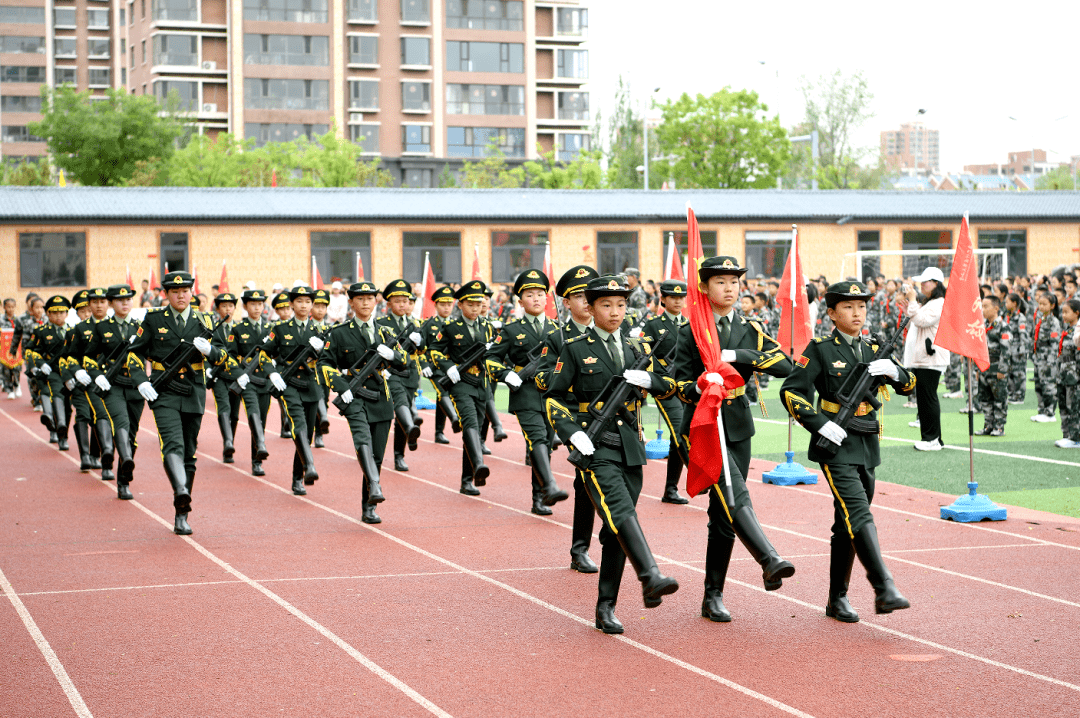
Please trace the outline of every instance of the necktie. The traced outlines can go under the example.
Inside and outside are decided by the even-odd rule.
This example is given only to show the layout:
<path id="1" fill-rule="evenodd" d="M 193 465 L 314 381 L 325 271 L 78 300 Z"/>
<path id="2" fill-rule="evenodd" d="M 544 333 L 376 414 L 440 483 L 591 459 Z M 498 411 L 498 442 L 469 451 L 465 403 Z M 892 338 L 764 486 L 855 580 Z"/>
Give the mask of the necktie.
<path id="1" fill-rule="evenodd" d="M 720 322 L 719 343 L 722 348 L 727 346 L 728 341 L 730 337 L 730 317 L 724 316 L 726 317 L 721 317 Z"/>
<path id="2" fill-rule="evenodd" d="M 618 373 L 622 374 L 623 366 L 621 348 L 616 340 L 614 335 L 609 335 L 606 341 L 607 347 L 610 355 Z"/>
<path id="3" fill-rule="evenodd" d="M 177 311 L 175 314 L 175 318 L 178 330 L 182 333 L 184 326 L 184 322 L 183 315 Z"/>
<path id="4" fill-rule="evenodd" d="M 856 359 L 856 361 L 860 362 L 862 361 L 861 350 L 861 341 L 857 338 L 851 342 L 852 349 Z"/>
<path id="5" fill-rule="evenodd" d="M 362 325 L 362 333 L 365 339 L 369 345 L 373 343 L 373 335 L 370 323 L 364 322 Z"/>

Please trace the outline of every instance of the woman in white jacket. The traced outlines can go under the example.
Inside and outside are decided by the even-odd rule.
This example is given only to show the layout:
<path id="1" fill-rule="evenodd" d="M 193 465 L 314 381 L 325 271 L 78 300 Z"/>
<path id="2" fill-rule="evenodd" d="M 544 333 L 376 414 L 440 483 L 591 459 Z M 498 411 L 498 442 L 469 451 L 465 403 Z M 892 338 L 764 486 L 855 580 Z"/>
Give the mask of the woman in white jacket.
<path id="1" fill-rule="evenodd" d="M 914 286 L 908 286 L 906 315 L 911 318 L 904 346 L 904 366 L 912 370 L 916 378 L 916 396 L 919 426 L 922 440 L 915 443 L 914 449 L 921 451 L 936 451 L 942 449 L 940 421 L 940 408 L 937 390 L 941 374 L 949 366 L 950 352 L 934 345 L 943 307 L 945 293 L 944 276 L 938 267 L 929 267 L 911 281 L 920 284 L 921 293 L 928 299 L 920 306 Z"/>

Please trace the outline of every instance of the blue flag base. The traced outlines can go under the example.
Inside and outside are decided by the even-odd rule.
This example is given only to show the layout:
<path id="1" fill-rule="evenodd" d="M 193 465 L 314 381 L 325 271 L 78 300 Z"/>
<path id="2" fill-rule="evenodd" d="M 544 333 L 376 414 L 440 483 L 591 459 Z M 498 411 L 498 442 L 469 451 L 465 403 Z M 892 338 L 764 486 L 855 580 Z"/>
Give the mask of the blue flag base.
<path id="1" fill-rule="evenodd" d="M 947 519 L 959 522 L 976 522 L 984 520 L 1004 521 L 1008 517 L 1006 508 L 1000 507 L 990 500 L 987 495 L 977 494 L 978 482 L 970 482 L 967 484 L 969 491 L 968 495 L 959 496 L 950 506 L 940 508 L 941 519 Z"/>
<path id="2" fill-rule="evenodd" d="M 418 410 L 427 410 L 436 408 L 436 404 L 429 399 L 423 396 L 423 391 L 421 388 L 416 399 L 416 406 Z"/>
<path id="3" fill-rule="evenodd" d="M 800 464 L 793 461 L 794 451 L 785 451 L 786 462 L 778 464 L 771 472 L 763 472 L 762 477 L 763 483 L 769 483 L 781 486 L 788 486 L 800 484 L 816 484 L 818 480 L 817 475 L 807 470 Z"/>
<path id="4" fill-rule="evenodd" d="M 646 443 L 646 455 L 648 459 L 666 459 L 669 454 L 670 442 L 663 440 L 663 429 L 656 430 L 657 438 Z"/>

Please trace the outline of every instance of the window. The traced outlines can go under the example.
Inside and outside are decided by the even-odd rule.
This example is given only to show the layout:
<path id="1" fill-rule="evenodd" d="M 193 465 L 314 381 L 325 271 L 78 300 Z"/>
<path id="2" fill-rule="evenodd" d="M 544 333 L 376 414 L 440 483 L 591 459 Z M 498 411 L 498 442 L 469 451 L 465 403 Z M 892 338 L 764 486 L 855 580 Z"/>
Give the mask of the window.
<path id="1" fill-rule="evenodd" d="M 194 22 L 198 20 L 198 7 L 197 0 L 153 0 L 153 20 L 186 21 Z M 145 16 L 145 0 L 143 0 L 143 16 Z"/>
<path id="2" fill-rule="evenodd" d="M 564 133 L 559 136 L 559 144 L 558 159 L 561 161 L 572 161 L 583 151 L 589 151 L 591 147 L 591 135 L 578 133 Z"/>
<path id="3" fill-rule="evenodd" d="M 1026 230 L 978 230 L 978 248 L 983 249 L 1007 248 L 1008 267 L 1005 272 L 991 271 L 987 273 L 991 276 L 999 276 L 1003 274 L 1007 276 L 1019 276 L 1028 274 L 1027 265 Z"/>
<path id="4" fill-rule="evenodd" d="M 859 231 L 857 234 L 857 249 L 860 251 L 876 251 L 880 250 L 880 231 Z M 877 275 L 880 270 L 880 261 L 876 258 L 864 258 L 862 261 L 862 278 L 864 282 L 869 278 Z"/>
<path id="5" fill-rule="evenodd" d="M 122 7 L 119 10 L 119 23 L 121 26 L 126 25 L 126 8 Z"/>
<path id="6" fill-rule="evenodd" d="M 380 154 L 379 139 L 379 125 L 369 124 L 357 124 L 355 125 L 350 125 L 350 139 L 360 147 L 363 154 Z"/>
<path id="7" fill-rule="evenodd" d="M 350 22 L 369 23 L 376 23 L 378 19 L 377 10 L 377 0 L 348 0 L 348 19 Z"/>
<path id="8" fill-rule="evenodd" d="M 558 119 L 563 120 L 589 120 L 589 93 L 585 92 L 558 92 Z"/>
<path id="9" fill-rule="evenodd" d="M 72 37 L 63 37 L 61 38 L 54 38 L 54 56 L 58 58 L 75 58 L 77 54 L 76 49 L 76 38 Z"/>
<path id="10" fill-rule="evenodd" d="M 329 110 L 329 81 L 323 80 L 293 79 L 295 80 L 246 78 L 244 84 L 245 108 L 250 109 L 320 110 Z"/>
<path id="11" fill-rule="evenodd" d="M 152 38 L 153 48 L 153 65 L 179 66 L 198 66 L 198 37 L 194 35 L 156 35 Z"/>
<path id="12" fill-rule="evenodd" d="M 3 96 L 0 100 L 0 111 L 5 112 L 27 112 L 36 113 L 41 111 L 41 100 L 40 96 Z"/>
<path id="13" fill-rule="evenodd" d="M 108 29 L 110 25 L 109 9 L 91 9 L 87 8 L 87 21 L 88 29 Z"/>
<path id="14" fill-rule="evenodd" d="M 160 232 L 160 271 L 162 276 L 171 271 L 188 271 L 188 232 Z"/>
<path id="15" fill-rule="evenodd" d="M 329 44 L 327 36 L 277 35 L 244 34 L 244 51 L 246 64 L 324 66 L 329 65 Z"/>
<path id="16" fill-rule="evenodd" d="M 494 145 L 508 157 L 525 157 L 525 128 L 447 127 L 447 157 L 483 157 L 493 154 L 491 145 Z"/>
<path id="17" fill-rule="evenodd" d="M 680 262 L 686 273 L 688 250 L 688 236 L 686 230 L 662 231 L 661 240 L 661 256 L 664 262 L 664 268 L 666 274 L 666 263 L 668 259 L 668 248 L 670 240 L 674 238 Z M 708 257 L 717 254 L 717 231 L 712 231 L 703 230 L 699 231 L 704 255 Z"/>
<path id="18" fill-rule="evenodd" d="M 524 86 L 514 85 L 447 84 L 447 114 L 478 115 L 524 115 Z"/>
<path id="19" fill-rule="evenodd" d="M 98 38 L 92 37 L 88 39 L 88 56 L 92 58 L 109 58 L 111 50 L 111 41 L 107 38 Z"/>
<path id="20" fill-rule="evenodd" d="M 66 8 L 54 8 L 54 27 L 76 27 L 76 9 L 71 6 Z"/>
<path id="21" fill-rule="evenodd" d="M 429 257 L 435 280 L 441 283 L 455 283 L 461 281 L 461 241 L 459 233 L 404 232 L 403 237 L 403 270 L 405 281 L 418 282 L 423 281 L 425 256 Z"/>
<path id="22" fill-rule="evenodd" d="M 548 240 L 548 232 L 492 232 L 492 282 L 500 282 L 513 283 L 521 272 L 531 269 L 543 270 L 545 251 Z"/>
<path id="23" fill-rule="evenodd" d="M 76 85 L 76 68 L 72 67 L 58 67 L 54 69 L 54 80 L 57 87 L 65 84 Z M 27 68 L 30 69 L 40 69 L 44 75 L 44 68 Z M 5 76 L 5 80 L 9 79 Z"/>
<path id="24" fill-rule="evenodd" d="M 511 0 L 446 0 L 447 28 L 487 30 L 523 31 L 523 2 Z"/>
<path id="25" fill-rule="evenodd" d="M 127 52 L 127 43 L 126 38 L 120 38 L 120 55 L 125 56 Z"/>
<path id="26" fill-rule="evenodd" d="M 0 24 L 45 24 L 45 7 L 0 6 Z"/>
<path id="27" fill-rule="evenodd" d="M 327 0 L 244 0 L 244 20 L 286 22 L 315 23 L 324 23 L 328 22 Z"/>
<path id="28" fill-rule="evenodd" d="M 0 39 L 0 53 L 39 53 L 44 54 L 45 50 L 45 37 L 17 36 L 2 36 Z"/>
<path id="29" fill-rule="evenodd" d="M 45 140 L 31 135 L 27 127 L 19 125 L 4 125 L 0 130 L 1 137 L 0 141 L 5 142 L 41 142 Z"/>
<path id="30" fill-rule="evenodd" d="M 130 65 L 133 70 L 136 63 L 136 50 L 133 44 L 130 48 Z M 145 49 L 145 43 L 144 45 L 144 51 Z"/>
<path id="31" fill-rule="evenodd" d="M 402 151 L 414 153 L 431 153 L 430 125 L 402 125 Z"/>
<path id="32" fill-rule="evenodd" d="M 791 231 L 746 231 L 745 236 L 745 266 L 750 277 L 760 274 L 766 277 L 774 277 L 778 278 L 782 276 L 787 252 L 791 243 Z"/>
<path id="33" fill-rule="evenodd" d="M 469 42 L 447 41 L 447 71 L 485 72 L 505 72 L 520 73 L 524 72 L 524 46 L 520 43 Z"/>
<path id="34" fill-rule="evenodd" d="M 556 31 L 558 35 L 565 36 L 586 37 L 588 29 L 588 10 L 583 8 L 560 8 L 556 10 L 557 14 L 556 19 Z"/>
<path id="35" fill-rule="evenodd" d="M 952 250 L 952 234 L 950 230 L 938 231 L 905 231 L 903 233 L 903 244 L 902 249 L 923 251 L 930 250 Z M 945 276 L 950 274 L 952 255 L 928 255 L 923 257 L 912 256 L 903 258 L 903 277 L 909 277 L 917 275 L 930 266 L 936 266 L 940 268 Z"/>
<path id="36" fill-rule="evenodd" d="M 140 0 L 140 14 L 141 18 L 145 19 L 146 15 L 146 0 Z"/>
<path id="37" fill-rule="evenodd" d="M 349 58 L 349 63 L 354 64 L 378 65 L 378 36 L 349 36 L 349 42 L 350 55 Z"/>
<path id="38" fill-rule="evenodd" d="M 430 24 L 430 9 L 429 0 L 401 0 L 401 11 L 402 23 L 417 23 Z"/>
<path id="39" fill-rule="evenodd" d="M 412 188 L 431 188 L 433 185 L 432 180 L 433 174 L 433 170 L 426 168 L 409 168 L 404 171 L 403 176 L 402 186 Z"/>
<path id="40" fill-rule="evenodd" d="M 155 97 L 164 105 L 170 95 L 175 93 L 178 102 L 177 109 L 181 111 L 199 111 L 198 83 L 194 81 L 166 80 L 168 81 L 158 80 L 153 83 Z"/>
<path id="41" fill-rule="evenodd" d="M 0 73 L 3 82 L 30 83 L 40 84 L 46 82 L 46 67 L 14 66 L 1 66 Z"/>
<path id="42" fill-rule="evenodd" d="M 287 142 L 295 140 L 301 137 L 305 137 L 310 140 L 317 135 L 325 134 L 328 130 L 328 125 L 320 124 L 245 123 L 245 138 L 254 138 L 256 147 L 261 147 L 270 142 Z"/>
<path id="43" fill-rule="evenodd" d="M 598 248 L 598 270 L 601 275 L 620 274 L 630 267 L 638 267 L 638 232 L 597 232 Z"/>
<path id="44" fill-rule="evenodd" d="M 430 57 L 430 39 L 423 37 L 401 37 L 401 65 L 406 66 L 430 66 L 431 62 Z"/>
<path id="45" fill-rule="evenodd" d="M 561 78 L 567 78 L 588 79 L 588 50 L 565 50 L 561 49 L 557 51 L 557 59 L 558 63 L 556 77 Z"/>
<path id="46" fill-rule="evenodd" d="M 120 83 L 121 87 L 126 87 L 127 83 L 127 67 L 121 67 L 121 74 Z"/>
<path id="47" fill-rule="evenodd" d="M 63 287 L 84 286 L 86 282 L 86 271 L 85 232 L 71 232 L 69 233 L 23 233 L 19 234 L 20 244 L 20 281 L 22 287 Z"/>
<path id="48" fill-rule="evenodd" d="M 360 254 L 366 276 L 370 278 L 375 272 L 371 262 L 371 233 L 366 231 L 335 231 L 331 232 L 311 232 L 311 253 L 317 264 L 320 276 L 327 282 L 341 281 L 346 286 L 361 279 L 357 276 L 356 252 Z"/>
<path id="49" fill-rule="evenodd" d="M 402 109 L 406 111 L 411 111 L 430 112 L 431 108 L 430 95 L 430 82 L 402 82 Z"/>
<path id="50" fill-rule="evenodd" d="M 375 111 L 379 109 L 379 80 L 349 80 L 350 92 L 350 109 L 356 110 Z"/>
<path id="51" fill-rule="evenodd" d="M 88 87 L 111 87 L 111 68 L 89 68 Z"/>

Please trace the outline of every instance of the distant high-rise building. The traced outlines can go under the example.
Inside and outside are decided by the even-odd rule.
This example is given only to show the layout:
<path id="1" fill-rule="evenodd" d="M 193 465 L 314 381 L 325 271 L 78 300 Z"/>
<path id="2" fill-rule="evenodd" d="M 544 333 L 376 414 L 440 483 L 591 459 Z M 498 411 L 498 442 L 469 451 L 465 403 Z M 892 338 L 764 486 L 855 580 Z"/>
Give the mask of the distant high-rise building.
<path id="1" fill-rule="evenodd" d="M 938 172 L 940 167 L 939 142 L 939 131 L 927 129 L 922 122 L 902 123 L 900 130 L 881 131 L 881 152 L 888 166 L 892 168 L 916 174 L 929 174 Z"/>
<path id="2" fill-rule="evenodd" d="M 1008 153 L 1008 163 L 1001 164 L 997 163 L 991 164 L 965 165 L 964 170 L 974 174 L 997 175 L 1045 174 L 1064 163 L 1049 163 L 1046 150 L 1034 149 L 1030 149 Z"/>

